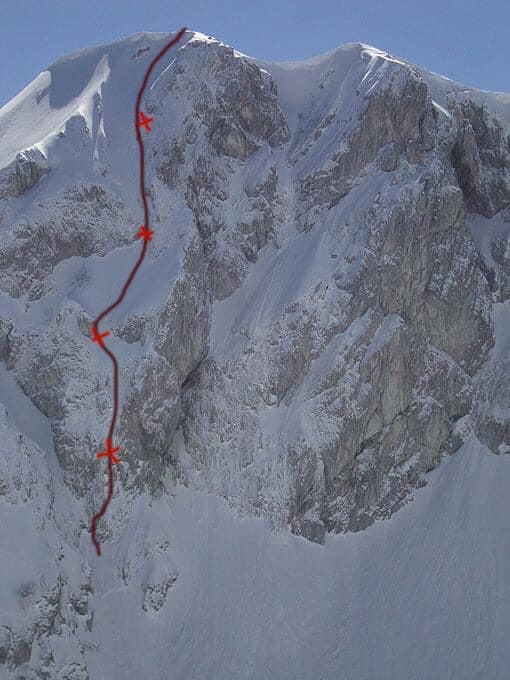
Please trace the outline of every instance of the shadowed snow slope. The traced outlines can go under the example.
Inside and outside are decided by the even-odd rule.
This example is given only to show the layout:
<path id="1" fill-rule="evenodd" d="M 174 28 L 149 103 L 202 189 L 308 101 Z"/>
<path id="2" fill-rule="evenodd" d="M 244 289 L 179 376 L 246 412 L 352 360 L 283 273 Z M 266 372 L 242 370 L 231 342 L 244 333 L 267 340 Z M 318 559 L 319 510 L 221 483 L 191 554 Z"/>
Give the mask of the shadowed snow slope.
<path id="1" fill-rule="evenodd" d="M 109 593 L 113 565 L 108 559 L 101 563 L 101 574 L 105 581 L 96 612 L 100 652 L 96 668 L 97 676 L 139 678 L 150 668 L 153 677 L 199 680 L 210 678 L 312 679 L 407 678 L 505 678 L 510 662 L 506 633 L 510 625 L 509 584 L 506 565 L 510 554 L 506 494 L 510 479 L 510 458 L 494 458 L 470 443 L 432 474 L 428 487 L 417 492 L 414 502 L 387 521 L 379 522 L 361 533 L 330 537 L 323 548 L 294 536 L 270 534 L 259 520 L 236 520 L 220 500 L 184 492 L 176 497 L 169 522 L 165 503 L 139 510 L 145 519 L 137 526 L 141 536 L 150 536 L 152 526 L 162 524 L 171 546 L 172 561 L 179 565 L 179 578 L 171 597 L 155 619 L 139 613 L 140 599 L 126 589 Z"/>

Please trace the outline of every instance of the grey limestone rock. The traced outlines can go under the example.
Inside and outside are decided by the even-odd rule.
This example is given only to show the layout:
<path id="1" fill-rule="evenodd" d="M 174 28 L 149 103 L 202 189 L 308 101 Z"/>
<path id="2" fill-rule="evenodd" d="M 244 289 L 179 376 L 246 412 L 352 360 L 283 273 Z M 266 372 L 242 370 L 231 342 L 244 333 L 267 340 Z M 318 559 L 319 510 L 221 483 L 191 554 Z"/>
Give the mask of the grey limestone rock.
<path id="1" fill-rule="evenodd" d="M 82 184 L 68 187 L 56 198 L 48 199 L 33 216 L 18 223 L 0 247 L 0 288 L 15 298 L 28 293 L 30 299 L 38 299 L 45 293 L 44 280 L 57 264 L 73 256 L 87 257 L 96 252 L 103 255 L 116 246 L 127 245 L 132 239 L 126 233 L 126 222 L 130 220 L 120 199 L 102 186 Z M 88 228 L 83 228 L 86 223 Z"/>
<path id="2" fill-rule="evenodd" d="M 42 178 L 50 172 L 51 168 L 49 163 L 39 149 L 35 148 L 31 148 L 17 154 L 15 160 L 0 171 L 0 200 L 10 197 L 18 197 L 34 187 Z"/>
<path id="3" fill-rule="evenodd" d="M 452 162 L 455 168 L 460 186 L 465 196 L 467 210 L 489 217 L 510 206 L 510 135 L 505 130 L 497 117 L 491 115 L 486 106 L 469 101 L 455 103 L 453 109 L 459 128 L 458 136 L 452 150 Z"/>

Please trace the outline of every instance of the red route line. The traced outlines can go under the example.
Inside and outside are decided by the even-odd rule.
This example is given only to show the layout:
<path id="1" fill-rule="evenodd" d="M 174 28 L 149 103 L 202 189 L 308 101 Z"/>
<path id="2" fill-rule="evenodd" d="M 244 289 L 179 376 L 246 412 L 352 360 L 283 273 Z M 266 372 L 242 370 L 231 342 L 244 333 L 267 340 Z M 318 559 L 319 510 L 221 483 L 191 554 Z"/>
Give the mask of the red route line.
<path id="1" fill-rule="evenodd" d="M 143 95 L 152 71 L 157 62 L 179 41 L 187 29 L 183 27 L 177 34 L 155 57 L 151 62 L 146 72 L 137 96 L 135 106 L 135 124 L 136 138 L 139 146 L 140 166 L 140 191 L 144 212 L 144 227 L 149 231 L 149 211 L 146 194 L 145 183 L 145 155 L 143 141 L 138 123 L 140 116 L 140 106 Z M 139 256 L 118 298 L 97 317 L 93 323 L 93 328 L 98 332 L 98 324 L 114 309 L 121 303 L 134 277 L 145 257 L 149 237 L 143 237 L 142 242 L 142 248 Z M 118 414 L 118 363 L 113 353 L 104 344 L 99 338 L 98 343 L 103 351 L 108 355 L 113 365 L 113 410 L 107 440 L 107 451 L 109 448 L 109 442 L 113 442 L 113 436 Z M 101 556 L 101 548 L 96 536 L 97 521 L 104 515 L 113 496 L 113 462 L 112 457 L 108 456 L 108 490 L 107 495 L 98 513 L 93 516 L 91 524 L 91 536 L 97 555 Z"/>

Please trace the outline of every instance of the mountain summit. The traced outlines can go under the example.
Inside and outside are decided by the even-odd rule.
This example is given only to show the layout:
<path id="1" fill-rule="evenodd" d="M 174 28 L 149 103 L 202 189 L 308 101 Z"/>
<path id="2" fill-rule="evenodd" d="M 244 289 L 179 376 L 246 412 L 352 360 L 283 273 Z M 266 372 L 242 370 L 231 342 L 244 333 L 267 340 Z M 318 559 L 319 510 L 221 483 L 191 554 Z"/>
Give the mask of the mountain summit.
<path id="1" fill-rule="evenodd" d="M 173 34 L 145 33 L 71 54 L 54 62 L 0 111 L 0 448 L 0 534 L 4 551 L 0 597 L 0 668 L 12 678 L 173 678 L 187 680 L 237 678 L 318 678 L 503 677 L 510 665 L 508 588 L 510 456 L 510 434 L 510 94 L 476 91 L 364 44 L 352 43 L 301 62 L 273 63 L 254 59 L 209 36 L 189 30 L 155 67 L 142 104 L 153 128 L 144 132 L 147 195 L 153 233 L 147 256 L 122 304 L 104 319 L 119 366 L 120 400 L 117 443 L 121 448 L 112 503 L 98 527 L 105 556 L 97 559 L 89 535 L 90 518 L 103 502 L 106 485 L 104 462 L 95 458 L 104 443 L 112 406 L 112 367 L 89 338 L 92 321 L 118 294 L 138 255 L 142 210 L 134 116 L 136 96 L 148 66 Z"/>

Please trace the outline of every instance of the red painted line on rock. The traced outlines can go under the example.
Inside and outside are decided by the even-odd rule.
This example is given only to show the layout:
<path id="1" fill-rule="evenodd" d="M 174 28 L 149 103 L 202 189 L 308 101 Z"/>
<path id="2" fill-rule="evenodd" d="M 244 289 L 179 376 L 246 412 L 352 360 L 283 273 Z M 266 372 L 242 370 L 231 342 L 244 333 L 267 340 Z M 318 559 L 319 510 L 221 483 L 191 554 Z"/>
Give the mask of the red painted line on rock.
<path id="1" fill-rule="evenodd" d="M 95 319 L 91 331 L 91 337 L 109 357 L 113 366 L 113 405 L 112 416 L 106 442 L 106 450 L 97 454 L 98 458 L 106 457 L 108 461 L 108 488 L 107 495 L 99 511 L 93 516 L 91 524 L 91 536 L 97 555 L 101 556 L 101 549 L 96 534 L 97 522 L 104 515 L 113 496 L 113 464 L 121 461 L 114 455 L 120 448 L 113 446 L 113 438 L 118 412 L 118 363 L 115 356 L 106 346 L 103 339 L 109 335 L 109 330 L 99 334 L 99 323 L 114 309 L 121 303 L 139 268 L 145 257 L 148 242 L 152 239 L 153 231 L 149 230 L 150 221 L 145 186 L 145 157 L 144 146 L 140 128 L 144 127 L 146 131 L 150 132 L 153 119 L 146 116 L 144 112 L 140 110 L 141 101 L 152 71 L 157 62 L 179 41 L 187 29 L 183 27 L 177 34 L 155 57 L 151 62 L 146 72 L 135 102 L 135 131 L 139 148 L 140 166 L 140 193 L 143 205 L 144 221 L 137 234 L 137 238 L 143 238 L 140 254 L 124 285 L 118 298 Z"/>

